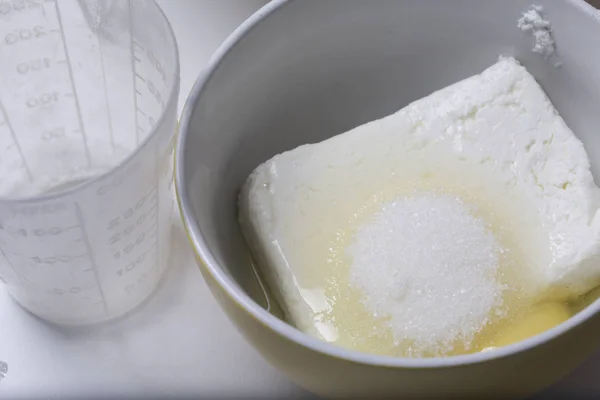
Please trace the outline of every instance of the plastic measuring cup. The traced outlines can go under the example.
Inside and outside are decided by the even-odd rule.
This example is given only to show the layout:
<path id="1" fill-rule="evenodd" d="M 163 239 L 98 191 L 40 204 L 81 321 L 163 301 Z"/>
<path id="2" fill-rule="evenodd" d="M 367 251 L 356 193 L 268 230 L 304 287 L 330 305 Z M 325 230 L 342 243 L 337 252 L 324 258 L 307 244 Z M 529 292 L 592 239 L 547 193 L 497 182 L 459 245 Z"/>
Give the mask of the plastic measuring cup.
<path id="1" fill-rule="evenodd" d="M 171 27 L 157 4 L 149 0 L 0 0 L 0 251 L 0 275 L 14 299 L 29 311 L 45 319 L 64 324 L 82 324 L 98 322 L 122 315 L 140 303 L 155 289 L 166 267 L 170 249 L 170 218 L 173 211 L 172 180 L 172 153 L 179 87 L 179 67 L 177 47 Z"/>

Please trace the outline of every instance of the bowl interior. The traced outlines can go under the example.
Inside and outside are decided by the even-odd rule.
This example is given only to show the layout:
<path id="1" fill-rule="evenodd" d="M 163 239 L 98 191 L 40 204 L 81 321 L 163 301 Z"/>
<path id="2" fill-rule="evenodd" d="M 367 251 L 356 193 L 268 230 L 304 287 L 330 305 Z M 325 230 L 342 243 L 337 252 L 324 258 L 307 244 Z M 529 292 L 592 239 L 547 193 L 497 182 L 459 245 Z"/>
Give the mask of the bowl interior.
<path id="1" fill-rule="evenodd" d="M 224 56 L 211 66 L 203 84 L 199 82 L 195 89 L 200 91 L 195 103 L 190 102 L 188 131 L 181 152 L 186 187 L 195 220 L 210 250 L 222 269 L 255 301 L 265 307 L 265 297 L 254 275 L 251 260 L 237 223 L 236 201 L 239 188 L 254 168 L 274 155 L 302 144 L 318 142 L 368 121 L 388 115 L 415 100 L 454 82 L 480 72 L 497 61 L 499 55 L 513 55 L 537 78 L 562 116 L 584 143 L 591 159 L 595 178 L 600 179 L 600 48 L 596 45 L 600 34 L 600 22 L 592 16 L 592 9 L 578 1 L 540 0 L 552 25 L 562 67 L 532 51 L 533 37 L 517 29 L 517 21 L 532 1 L 458 0 L 452 2 L 384 0 L 367 1 L 357 0 L 296 0 L 269 7 L 271 11 L 255 26 L 243 28 Z M 281 315 L 276 307 L 272 312 Z"/>

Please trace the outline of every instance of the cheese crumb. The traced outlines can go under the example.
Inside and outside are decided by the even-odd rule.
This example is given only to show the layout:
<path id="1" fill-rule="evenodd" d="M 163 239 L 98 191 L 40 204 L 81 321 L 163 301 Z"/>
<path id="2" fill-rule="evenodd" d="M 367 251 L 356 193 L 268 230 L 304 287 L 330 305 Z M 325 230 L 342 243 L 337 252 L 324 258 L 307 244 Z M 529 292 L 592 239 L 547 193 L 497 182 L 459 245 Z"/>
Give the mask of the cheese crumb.
<path id="1" fill-rule="evenodd" d="M 542 6 L 536 5 L 532 5 L 522 16 L 518 21 L 518 27 L 525 32 L 532 32 L 534 39 L 534 45 L 531 51 L 541 54 L 547 58 L 554 54 L 555 50 L 555 42 L 552 35 L 552 31 L 550 22 L 545 17 Z"/>

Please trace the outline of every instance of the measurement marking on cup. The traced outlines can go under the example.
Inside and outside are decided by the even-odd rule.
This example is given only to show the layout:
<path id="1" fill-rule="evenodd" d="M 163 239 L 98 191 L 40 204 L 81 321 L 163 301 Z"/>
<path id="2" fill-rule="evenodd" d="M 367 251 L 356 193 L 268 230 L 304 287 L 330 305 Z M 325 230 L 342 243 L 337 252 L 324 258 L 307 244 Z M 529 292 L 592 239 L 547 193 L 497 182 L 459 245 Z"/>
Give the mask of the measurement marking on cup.
<path id="1" fill-rule="evenodd" d="M 110 137 L 110 141 L 113 152 L 116 152 L 116 149 L 114 137 L 114 131 L 112 117 L 112 113 L 110 112 L 108 90 L 108 86 L 105 67 L 105 62 L 102 42 L 99 34 L 97 37 L 99 49 L 100 61 L 102 72 L 104 91 L 105 104 L 107 111 L 107 120 L 109 129 Z"/>
<path id="2" fill-rule="evenodd" d="M 132 49 L 134 50 L 138 50 L 142 52 L 146 49 L 139 43 L 132 38 Z"/>
<path id="3" fill-rule="evenodd" d="M 9 232 L 25 237 L 30 236 L 42 237 L 47 235 L 54 236 L 59 235 L 67 231 L 80 228 L 78 225 L 65 226 L 67 227 L 58 226 L 27 228 L 23 228 L 10 231 Z"/>
<path id="4" fill-rule="evenodd" d="M 89 286 L 83 287 L 80 289 L 85 290 L 89 290 L 94 289 L 100 286 L 98 284 L 94 284 Z"/>
<path id="5" fill-rule="evenodd" d="M 30 168 L 27 163 L 25 158 L 21 147 L 17 139 L 15 131 L 9 119 L 5 109 L 2 103 L 0 101 L 0 112 L 2 113 L 4 122 L 7 127 L 11 135 L 13 141 L 17 150 L 22 161 L 23 166 L 27 174 L 30 181 L 34 179 Z"/>
<path id="6" fill-rule="evenodd" d="M 105 295 L 103 290 L 101 286 L 98 271 L 98 267 L 95 261 L 90 241 L 85 228 L 85 224 L 81 210 L 79 205 L 76 201 L 74 204 L 76 217 L 80 226 L 83 237 L 83 239 L 87 249 L 87 255 L 89 256 L 89 260 L 94 270 L 94 276 L 98 286 L 98 291 L 100 295 L 102 300 L 105 313 L 108 315 L 108 308 Z"/>
<path id="7" fill-rule="evenodd" d="M 132 73 L 135 77 L 136 73 L 135 65 L 136 59 L 134 51 L 134 45 L 136 44 L 133 37 L 134 28 L 133 21 L 133 13 L 132 0 L 128 0 L 128 5 L 129 18 L 130 38 L 131 64 Z M 137 82 L 135 78 L 133 81 L 134 93 L 133 92 L 134 107 L 134 112 L 135 124 L 136 128 L 139 128 L 139 122 L 138 115 L 136 111 L 139 107 L 138 106 L 138 100 L 137 96 L 142 94 L 137 90 Z M 139 133 L 139 129 L 136 129 L 136 145 L 140 143 Z"/>
<path id="8" fill-rule="evenodd" d="M 91 167 L 92 163 L 91 158 L 89 147 L 87 141 L 87 137 L 84 131 L 84 127 L 83 120 L 75 86 L 74 75 L 72 69 L 69 55 L 66 43 L 66 39 L 64 31 L 62 17 L 58 3 L 55 3 L 55 8 L 60 30 L 63 47 L 65 53 L 65 57 L 67 61 L 67 67 L 69 75 L 71 85 L 74 96 L 76 110 L 80 127 L 82 131 L 82 138 L 84 146 L 85 154 L 88 162 L 88 166 Z"/>
<path id="9" fill-rule="evenodd" d="M 73 256 L 68 254 L 58 254 L 51 256 L 42 257 L 38 256 L 31 257 L 31 260 L 38 264 L 51 265 L 56 264 L 60 264 L 69 263 L 75 259 L 85 257 L 90 257 L 87 253 L 81 255 L 77 255 Z"/>

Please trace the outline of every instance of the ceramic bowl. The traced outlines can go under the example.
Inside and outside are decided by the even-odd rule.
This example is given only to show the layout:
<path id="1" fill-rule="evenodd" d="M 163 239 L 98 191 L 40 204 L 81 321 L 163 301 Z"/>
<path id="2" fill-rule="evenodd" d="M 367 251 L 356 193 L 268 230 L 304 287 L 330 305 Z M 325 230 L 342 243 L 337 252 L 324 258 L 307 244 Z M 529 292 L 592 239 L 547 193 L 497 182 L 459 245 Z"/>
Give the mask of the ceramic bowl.
<path id="1" fill-rule="evenodd" d="M 215 298 L 246 338 L 268 361 L 306 389 L 327 397 L 472 395 L 525 396 L 551 385 L 577 366 L 600 344 L 599 301 L 559 326 L 540 335 L 496 351 L 438 359 L 393 358 L 350 351 L 310 338 L 281 319 L 275 302 L 266 300 L 237 223 L 236 198 L 241 184 L 256 166 L 278 153 L 306 143 L 317 142 L 374 119 L 388 115 L 420 97 L 479 72 L 496 62 L 500 55 L 513 55 L 537 78 L 564 119 L 584 143 L 591 158 L 595 177 L 600 176 L 600 22 L 595 9 L 582 1 L 537 0 L 551 21 L 557 48 L 555 57 L 548 59 L 532 51 L 533 37 L 517 28 L 517 20 L 531 4 L 530 0 L 446 0 L 292 0 L 271 2 L 244 23 L 217 51 L 203 75 L 197 80 L 183 112 L 176 156 L 176 184 L 182 216 L 202 272 Z M 555 66 L 557 56 L 562 66 Z"/>

